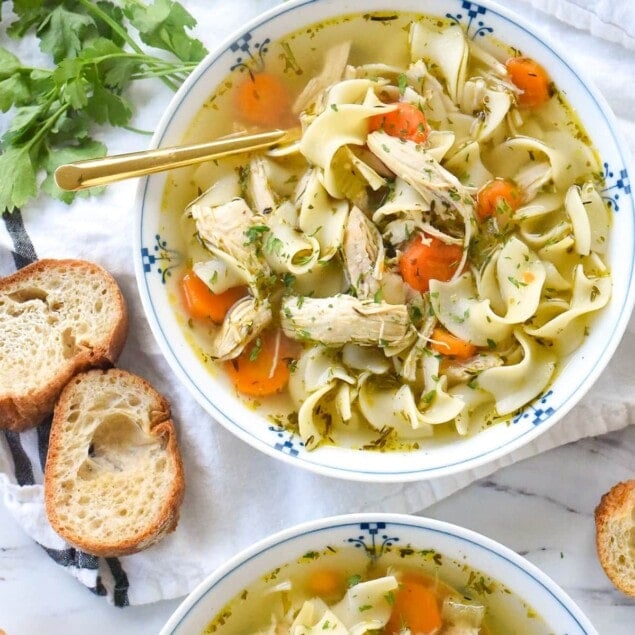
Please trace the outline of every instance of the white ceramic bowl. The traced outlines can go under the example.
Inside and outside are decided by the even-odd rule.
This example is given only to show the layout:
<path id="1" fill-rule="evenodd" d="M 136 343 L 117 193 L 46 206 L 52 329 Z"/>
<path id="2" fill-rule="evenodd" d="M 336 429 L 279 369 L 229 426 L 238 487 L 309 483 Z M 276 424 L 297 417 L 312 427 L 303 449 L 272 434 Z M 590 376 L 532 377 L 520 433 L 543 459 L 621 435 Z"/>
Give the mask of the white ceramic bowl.
<path id="1" fill-rule="evenodd" d="M 234 65 L 264 52 L 268 43 L 305 25 L 346 13 L 379 10 L 405 10 L 450 17 L 463 26 L 471 38 L 494 36 L 517 47 L 543 64 L 572 104 L 603 159 L 606 183 L 602 195 L 613 202 L 613 225 L 608 256 L 614 283 L 612 299 L 593 325 L 589 336 L 560 372 L 548 391 L 511 419 L 511 425 L 496 425 L 470 438 L 424 443 L 419 451 L 376 453 L 325 447 L 307 453 L 298 437 L 276 426 L 236 397 L 222 374 L 213 375 L 189 345 L 171 307 L 165 282 L 177 260 L 173 239 L 161 213 L 165 173 L 142 180 L 138 191 L 137 214 L 134 242 L 134 260 L 141 298 L 151 327 L 168 362 L 185 385 L 211 416 L 240 438 L 273 457 L 330 476 L 369 481 L 407 481 L 436 477 L 470 469 L 505 455 L 536 438 L 563 417 L 590 388 L 610 360 L 627 325 L 633 303 L 634 212 L 628 176 L 631 171 L 628 152 L 617 131 L 613 117 L 605 101 L 567 54 L 545 39 L 534 28 L 502 8 L 485 1 L 478 4 L 461 0 L 297 0 L 284 3 L 254 20 L 226 40 L 200 64 L 171 101 L 152 140 L 152 147 L 178 144 L 204 102 Z"/>
<path id="2" fill-rule="evenodd" d="M 459 589 L 464 588 L 472 570 L 478 570 L 489 587 L 491 580 L 495 581 L 493 592 L 487 596 L 489 610 L 515 620 L 513 629 L 499 632 L 547 633 L 566 633 L 570 635 L 595 635 L 597 631 L 567 594 L 535 566 L 506 547 L 475 532 L 441 521 L 408 515 L 371 513 L 338 516 L 305 523 L 280 532 L 257 543 L 237 555 L 216 570 L 189 595 L 170 618 L 160 635 L 201 635 L 206 626 L 227 603 L 249 585 L 275 569 L 287 563 L 300 562 L 300 567 L 309 568 L 313 560 L 301 557 L 310 552 L 319 554 L 329 547 L 329 555 L 334 550 L 341 555 L 352 551 L 355 558 L 363 563 L 366 557 L 379 556 L 379 560 L 393 558 L 408 567 L 418 567 Z M 544 631 L 536 628 L 538 620 L 528 617 L 528 609 L 533 609 L 540 617 Z M 284 566 L 282 572 L 269 586 L 274 586 L 284 578 Z M 411 554 L 403 558 L 399 550 L 404 550 Z"/>

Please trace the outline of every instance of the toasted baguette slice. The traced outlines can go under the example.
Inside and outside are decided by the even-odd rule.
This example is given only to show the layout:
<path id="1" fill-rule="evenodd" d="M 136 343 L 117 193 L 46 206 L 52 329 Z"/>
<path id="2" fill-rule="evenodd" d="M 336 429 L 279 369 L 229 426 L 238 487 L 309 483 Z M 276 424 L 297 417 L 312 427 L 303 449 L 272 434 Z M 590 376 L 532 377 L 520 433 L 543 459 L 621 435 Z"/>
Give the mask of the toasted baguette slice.
<path id="1" fill-rule="evenodd" d="M 0 427 L 20 431 L 38 424 L 45 416 L 50 414 L 63 387 L 75 373 L 94 367 L 109 367 L 115 363 L 125 343 L 128 325 L 127 311 L 123 296 L 114 278 L 97 264 L 78 260 L 49 260 L 36 262 L 0 280 L 0 407 Z"/>
<path id="2" fill-rule="evenodd" d="M 596 543 L 599 560 L 607 575 L 614 585 L 624 593 L 631 596 L 635 596 L 635 479 L 616 484 L 611 490 L 604 495 L 595 511 L 596 533 Z"/>
<path id="3" fill-rule="evenodd" d="M 44 491 L 47 516 L 53 529 L 72 545 L 91 554 L 108 557 L 132 554 L 151 545 L 176 527 L 184 490 L 183 466 L 168 401 L 140 377 L 119 369 L 89 371 L 76 375 L 64 389 L 55 408 L 45 470 Z"/>

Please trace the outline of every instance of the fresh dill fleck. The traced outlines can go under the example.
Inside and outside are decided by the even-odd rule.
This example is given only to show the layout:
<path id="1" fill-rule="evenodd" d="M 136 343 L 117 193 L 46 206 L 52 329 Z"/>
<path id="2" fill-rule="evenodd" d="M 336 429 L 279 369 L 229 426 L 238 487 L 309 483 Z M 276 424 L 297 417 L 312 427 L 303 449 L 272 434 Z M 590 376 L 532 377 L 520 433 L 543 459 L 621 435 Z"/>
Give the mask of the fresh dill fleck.
<path id="1" fill-rule="evenodd" d="M 400 95 L 404 95 L 406 88 L 408 84 L 408 80 L 406 74 L 404 73 L 400 73 L 402 74 L 399 74 L 397 79 L 399 91 Z"/>
<path id="2" fill-rule="evenodd" d="M 261 352 L 262 348 L 262 342 L 260 337 L 257 337 L 249 355 L 249 359 L 252 363 L 257 359 Z"/>
<path id="3" fill-rule="evenodd" d="M 347 579 L 347 587 L 352 587 L 360 583 L 362 578 L 359 574 L 354 574 Z"/>
<path id="4" fill-rule="evenodd" d="M 436 390 L 430 390 L 430 391 L 423 395 L 421 399 L 423 403 L 427 404 L 431 403 L 435 395 Z"/>
<path id="5" fill-rule="evenodd" d="M 249 245 L 254 244 L 261 238 L 263 234 L 269 231 L 269 227 L 265 225 L 251 225 L 244 233 L 246 239 L 245 246 Z"/>
<path id="6" fill-rule="evenodd" d="M 516 287 L 516 288 L 525 287 L 527 286 L 527 283 L 522 282 L 512 276 L 508 276 L 508 281 Z"/>
<path id="7" fill-rule="evenodd" d="M 265 242 L 264 247 L 265 252 L 277 255 L 281 255 L 280 254 L 284 246 L 284 244 L 282 240 L 272 234 L 269 234 Z"/>

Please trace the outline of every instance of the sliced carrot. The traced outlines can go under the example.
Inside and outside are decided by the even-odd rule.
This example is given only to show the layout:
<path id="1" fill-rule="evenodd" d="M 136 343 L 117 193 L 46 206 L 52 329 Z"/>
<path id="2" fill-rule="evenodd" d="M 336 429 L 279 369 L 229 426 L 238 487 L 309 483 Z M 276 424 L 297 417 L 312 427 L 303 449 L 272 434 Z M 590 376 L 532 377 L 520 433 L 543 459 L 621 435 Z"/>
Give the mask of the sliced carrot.
<path id="1" fill-rule="evenodd" d="M 233 287 L 220 294 L 213 293 L 205 283 L 193 272 L 188 272 L 183 277 L 180 284 L 181 293 L 183 304 L 188 314 L 195 319 L 210 319 L 215 322 L 220 323 L 234 303 L 247 294 L 247 287 Z"/>
<path id="2" fill-rule="evenodd" d="M 417 576 L 410 575 L 403 578 L 394 598 L 394 602 L 390 618 L 385 628 L 386 635 L 397 635 L 407 628 L 414 635 L 435 635 L 442 626 L 442 620 L 437 597 L 433 589 Z"/>
<path id="3" fill-rule="evenodd" d="M 424 113 L 416 106 L 407 102 L 397 102 L 395 110 L 387 113 L 373 116 L 369 118 L 369 132 L 381 130 L 392 136 L 398 137 L 403 140 L 409 140 L 419 143 L 425 142 L 430 130 Z"/>
<path id="4" fill-rule="evenodd" d="M 271 395 L 281 392 L 286 387 L 289 377 L 288 357 L 285 353 L 285 336 L 277 330 L 265 331 L 252 341 L 238 357 L 225 363 L 225 368 L 236 389 L 243 394 L 255 397 L 259 397 Z"/>
<path id="5" fill-rule="evenodd" d="M 512 81 L 522 92 L 518 98 L 518 102 L 522 105 L 530 107 L 535 107 L 541 105 L 549 99 L 550 95 L 550 80 L 548 75 L 544 68 L 537 62 L 531 58 L 523 57 L 513 57 L 507 60 L 506 65 L 507 71 Z"/>
<path id="6" fill-rule="evenodd" d="M 512 213 L 520 207 L 522 200 L 521 192 L 518 188 L 511 180 L 507 179 L 498 178 L 488 182 L 481 188 L 477 194 L 477 199 L 476 214 L 481 221 L 493 216 L 500 218 L 504 222 L 508 221 Z"/>
<path id="7" fill-rule="evenodd" d="M 477 351 L 477 347 L 469 342 L 455 336 L 442 327 L 437 327 L 432 330 L 430 347 L 434 351 L 443 355 L 461 359 L 466 359 L 475 355 Z"/>
<path id="8" fill-rule="evenodd" d="M 238 117 L 249 123 L 269 127 L 274 126 L 283 127 L 289 125 L 291 118 L 291 98 L 289 93 L 279 77 L 271 73 L 248 74 L 235 88 L 234 102 Z"/>
<path id="9" fill-rule="evenodd" d="M 444 281 L 450 280 L 456 271 L 461 260 L 463 252 L 462 247 L 455 245 L 449 245 L 434 237 L 430 239 L 429 243 L 425 243 L 417 236 L 406 248 L 399 261 L 400 272 L 405 282 L 418 291 L 424 292 L 429 290 L 429 282 L 433 279 Z"/>
<path id="10" fill-rule="evenodd" d="M 308 590 L 311 595 L 319 597 L 327 602 L 339 599 L 342 595 L 345 589 L 345 580 L 343 575 L 339 570 L 324 568 L 312 572 L 307 583 Z"/>

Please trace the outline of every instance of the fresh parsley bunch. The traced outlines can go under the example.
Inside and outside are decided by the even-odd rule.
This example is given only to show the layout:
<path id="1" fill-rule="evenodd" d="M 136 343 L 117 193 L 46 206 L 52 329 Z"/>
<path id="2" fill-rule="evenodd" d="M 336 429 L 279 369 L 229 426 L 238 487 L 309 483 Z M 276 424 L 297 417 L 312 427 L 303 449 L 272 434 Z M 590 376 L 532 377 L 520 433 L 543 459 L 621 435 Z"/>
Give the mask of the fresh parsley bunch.
<path id="1" fill-rule="evenodd" d="M 40 175 L 47 174 L 39 187 L 52 196 L 70 202 L 75 194 L 61 191 L 54 183 L 53 172 L 63 163 L 106 155 L 106 146 L 90 137 L 92 124 L 128 127 L 134 107 L 126 95 L 126 89 L 134 80 L 156 77 L 175 90 L 207 52 L 202 43 L 187 33 L 197 22 L 179 3 L 172 0 L 155 0 L 149 4 L 138 0 L 121 0 L 116 3 L 109 0 L 12 0 L 12 8 L 16 18 L 6 29 L 10 37 L 18 39 L 33 31 L 39 40 L 41 50 L 52 57 L 52 68 L 26 67 L 8 48 L 0 47 L 0 109 L 13 115 L 8 128 L 0 140 L 0 213 L 21 207 L 37 194 Z M 0 20 L 8 19 L 2 13 L 4 0 L 0 0 Z"/>

